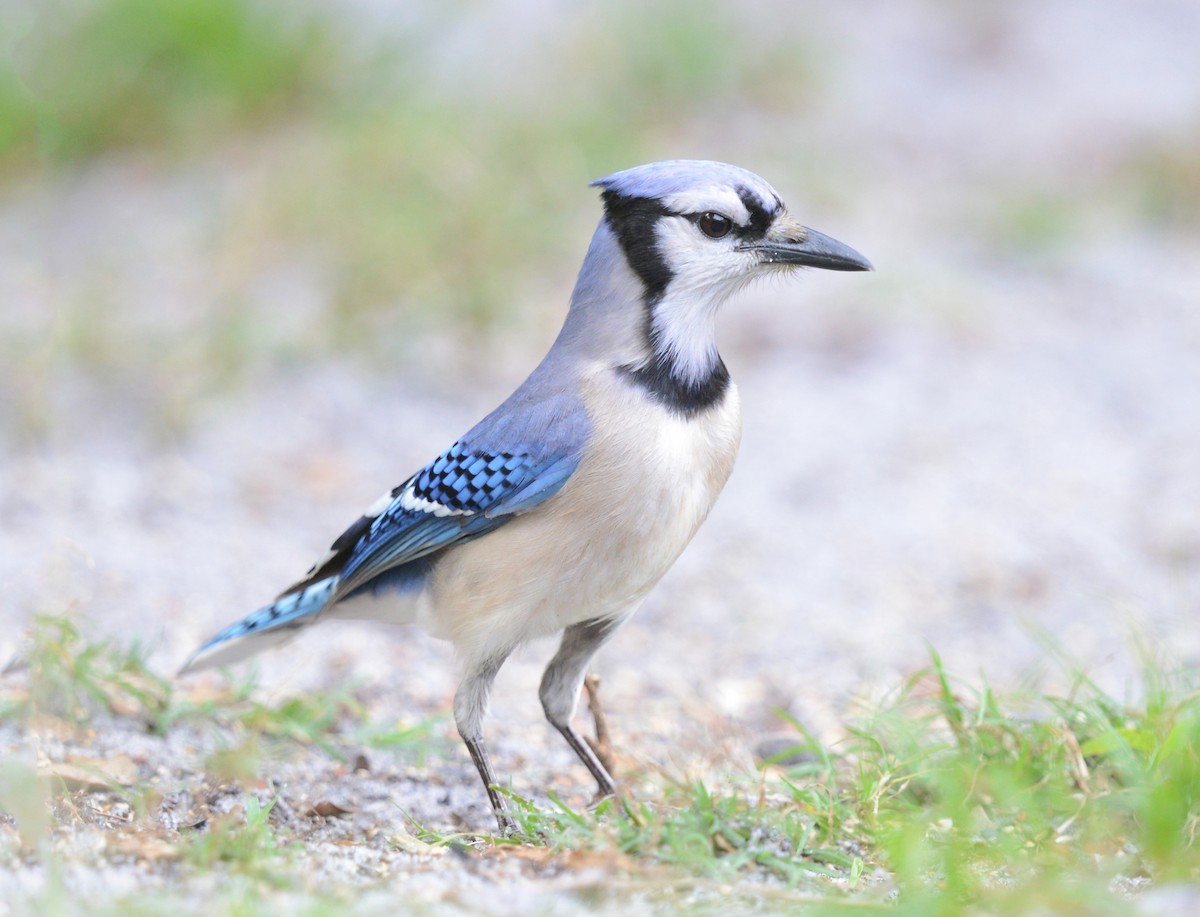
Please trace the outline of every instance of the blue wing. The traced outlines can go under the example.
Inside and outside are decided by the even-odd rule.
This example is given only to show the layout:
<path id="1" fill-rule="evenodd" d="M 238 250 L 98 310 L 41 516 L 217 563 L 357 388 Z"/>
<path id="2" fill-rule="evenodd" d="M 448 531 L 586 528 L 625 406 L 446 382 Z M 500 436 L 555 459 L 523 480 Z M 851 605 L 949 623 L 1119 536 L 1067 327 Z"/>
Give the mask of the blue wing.
<path id="1" fill-rule="evenodd" d="M 578 451 L 538 458 L 525 451 L 492 451 L 468 447 L 459 442 L 362 516 L 335 541 L 326 557 L 275 601 L 211 637 L 185 664 L 183 671 L 235 662 L 317 619 L 328 606 L 377 580 L 391 590 L 419 583 L 428 572 L 434 552 L 491 531 L 520 513 L 531 510 L 559 491 L 579 463 Z"/>
<path id="2" fill-rule="evenodd" d="M 579 464 L 578 453 L 537 458 L 525 451 L 491 451 L 458 443 L 391 493 L 391 502 L 375 517 L 364 516 L 333 545 L 332 556 L 297 587 L 335 572 L 340 574 L 334 602 L 380 575 L 446 547 L 490 532 L 518 514 L 531 510 L 559 491 Z"/>
<path id="3" fill-rule="evenodd" d="M 578 467 L 590 427 L 590 419 L 572 388 L 562 386 L 561 369 L 549 355 L 510 397 L 431 464 L 386 495 L 343 532 L 320 561 L 273 602 L 211 638 L 188 662 L 184 670 L 233 662 L 317 620 L 329 606 L 359 590 L 419 588 L 437 561 L 437 552 L 492 531 L 519 514 L 532 510 L 557 493 Z"/>

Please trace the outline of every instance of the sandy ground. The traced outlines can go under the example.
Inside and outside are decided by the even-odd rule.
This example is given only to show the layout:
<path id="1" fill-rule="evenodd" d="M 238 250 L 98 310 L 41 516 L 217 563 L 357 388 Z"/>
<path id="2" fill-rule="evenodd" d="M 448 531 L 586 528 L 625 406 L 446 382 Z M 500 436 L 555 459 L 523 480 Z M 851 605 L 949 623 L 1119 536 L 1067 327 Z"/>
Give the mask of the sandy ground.
<path id="1" fill-rule="evenodd" d="M 643 764 L 749 767 L 755 738 L 779 726 L 771 710 L 784 707 L 832 740 L 860 698 L 876 696 L 925 663 L 931 643 L 955 673 L 1010 684 L 1033 674 L 1061 682 L 1035 634 L 1044 633 L 1118 694 L 1135 689 L 1135 636 L 1194 664 L 1200 651 L 1200 269 L 1195 218 L 1156 222 L 1139 209 L 1126 166 L 1148 149 L 1195 149 L 1200 123 L 1200 60 L 1194 52 L 1200 9 L 1186 2 L 1011 4 L 984 15 L 908 2 L 876 7 L 864 29 L 851 9 L 823 10 L 830 65 L 823 89 L 797 117 L 737 111 L 738 138 L 705 146 L 700 133 L 661 154 L 725 157 L 765 173 L 802 220 L 850 243 L 875 260 L 877 275 L 817 276 L 751 291 L 723 315 L 723 351 L 742 393 L 746 417 L 741 459 L 721 502 L 686 555 L 597 661 L 622 750 Z M 441 450 L 519 381 L 554 335 L 553 316 L 466 353 L 449 338 L 429 341 L 430 357 L 387 368 L 347 360 L 271 375 L 203 404 L 185 440 L 163 447 L 135 398 L 115 402 L 70 371 L 52 380 L 54 416 L 41 445 L 7 444 L 0 479 L 0 649 L 10 652 L 34 612 L 71 613 L 90 635 L 139 635 L 158 647 L 153 662 L 170 671 L 200 639 L 291 582 L 363 506 Z M 83 285 L 99 256 L 130 299 L 188 288 L 204 248 L 188 216 L 194 199 L 239 183 L 237 174 L 191 172 L 151 182 L 116 166 L 0 202 L 0 303 L 38 305 Z M 456 680 L 450 650 L 414 631 L 338 623 L 307 634 L 261 661 L 265 690 L 282 695 L 352 676 L 379 689 L 398 716 L 445 710 Z M 535 644 L 505 667 L 494 702 L 493 755 L 518 792 L 534 792 L 562 773 L 576 786 L 587 777 L 541 723 L 535 684 L 552 645 Z M 459 750 L 423 770 L 383 761 L 383 776 L 346 777 L 364 817 L 395 831 L 394 799 L 438 829 L 487 823 L 467 756 Z M 327 857 L 327 870 L 406 877 L 448 906 L 444 873 L 400 852 L 381 852 L 365 866 Z M 1013 201 L 1043 200 L 1063 229 L 1041 240 L 1014 239 L 1006 215 Z M 295 796 L 320 795 L 328 763 L 291 762 Z M 465 866 L 454 873 L 466 888 L 521 874 L 514 865 Z M 93 881 L 119 891 L 142 880 L 114 871 Z M 555 288 L 568 290 L 576 265 L 563 263 Z M 151 279 L 136 277 L 148 249 L 155 254 Z M 578 207 L 599 209 L 581 182 Z M 814 155 L 802 164 L 789 157 L 789 146 Z M 7 882 L 37 886 L 36 870 Z"/>

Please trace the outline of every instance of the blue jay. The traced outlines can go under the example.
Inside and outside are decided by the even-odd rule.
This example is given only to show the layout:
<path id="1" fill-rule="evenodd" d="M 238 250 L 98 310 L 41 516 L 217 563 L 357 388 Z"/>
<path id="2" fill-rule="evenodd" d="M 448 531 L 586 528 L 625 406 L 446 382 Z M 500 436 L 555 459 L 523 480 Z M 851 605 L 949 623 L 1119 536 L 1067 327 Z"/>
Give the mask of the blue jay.
<path id="1" fill-rule="evenodd" d="M 727 297 L 755 278 L 804 266 L 845 271 L 873 270 L 856 250 L 796 222 L 764 179 L 735 166 L 711 161 L 664 161 L 625 170 L 596 181 L 605 208 L 582 265 L 563 327 L 545 358 L 511 396 L 437 458 L 368 507 L 304 576 L 270 604 L 214 635 L 190 658 L 183 671 L 235 662 L 325 617 L 380 617 L 421 626 L 454 644 L 464 672 L 453 705 L 455 723 L 487 790 L 502 832 L 514 828 L 484 744 L 482 727 L 492 683 L 505 660 L 520 643 L 562 631 L 561 644 L 544 672 L 539 691 L 545 714 L 596 779 L 601 796 L 614 793 L 614 779 L 571 723 L 588 662 L 675 561 L 703 522 L 731 472 L 740 441 L 740 400 L 715 344 L 715 315 Z"/>

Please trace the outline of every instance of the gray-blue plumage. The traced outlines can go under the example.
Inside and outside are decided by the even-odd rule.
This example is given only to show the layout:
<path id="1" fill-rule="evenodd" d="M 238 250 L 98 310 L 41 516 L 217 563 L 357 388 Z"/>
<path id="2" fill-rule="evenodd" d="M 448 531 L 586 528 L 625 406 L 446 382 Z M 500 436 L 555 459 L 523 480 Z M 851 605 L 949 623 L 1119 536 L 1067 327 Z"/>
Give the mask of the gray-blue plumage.
<path id="1" fill-rule="evenodd" d="M 390 492 L 392 500 L 379 512 L 361 517 L 333 542 L 329 554 L 301 580 L 287 589 L 277 600 L 214 635 L 195 652 L 181 671 L 189 672 L 230 641 L 271 632 L 292 631 L 311 622 L 336 601 L 363 594 L 406 593 L 418 590 L 435 567 L 440 552 L 452 545 L 485 534 L 556 494 L 577 467 L 590 423 L 578 399 L 562 394 L 545 397 L 543 379 L 549 370 L 544 362 L 510 397 L 434 461 Z M 409 495 L 429 505 L 425 509 L 404 504 Z M 234 652 L 221 663 L 238 661 L 243 654 Z"/>
<path id="2" fill-rule="evenodd" d="M 742 168 L 722 162 L 702 160 L 666 160 L 620 171 L 592 182 L 592 186 L 632 199 L 661 201 L 679 194 L 692 194 L 710 188 L 731 188 L 752 194 L 763 208 L 782 209 L 782 202 L 772 188 L 758 175 Z"/>
<path id="3" fill-rule="evenodd" d="M 556 494 L 579 463 L 579 449 L 547 454 L 518 444 L 514 453 L 468 448 L 460 441 L 394 491 L 392 502 L 375 517 L 364 517 L 333 543 L 332 556 L 278 599 L 211 637 L 192 657 L 198 659 L 230 641 L 268 631 L 294 630 L 322 612 L 327 606 L 364 588 L 376 593 L 385 588 L 404 593 L 418 588 L 434 567 L 438 553 L 454 544 L 483 535 Z M 427 505 L 405 505 L 406 497 Z M 183 670 L 195 667 L 190 660 Z"/>
<path id="4" fill-rule="evenodd" d="M 502 830 L 512 827 L 483 742 L 482 725 L 491 683 L 512 649 L 533 637 L 562 631 L 561 645 L 546 670 L 539 693 L 545 713 L 595 777 L 601 794 L 613 792 L 613 779 L 571 723 L 587 662 L 677 558 L 706 516 L 731 471 L 741 432 L 737 393 L 715 343 L 715 313 L 726 298 L 757 275 L 804 266 L 840 270 L 870 270 L 870 263 L 855 251 L 794 221 L 770 185 L 749 171 L 714 161 L 668 161 L 618 172 L 592 183 L 601 189 L 605 211 L 585 257 L 562 330 L 544 359 L 510 397 L 437 458 L 371 506 L 309 571 L 274 602 L 213 636 L 190 659 L 184 670 L 236 660 L 328 614 L 375 606 L 396 621 L 414 622 L 453 642 L 465 669 L 454 703 L 455 722 L 485 785 Z"/>
<path id="5" fill-rule="evenodd" d="M 327 605 L 337 584 L 337 576 L 319 580 L 284 596 L 214 635 L 194 654 L 195 658 L 227 642 L 268 631 L 286 631 L 302 626 L 305 620 L 318 612 Z"/>

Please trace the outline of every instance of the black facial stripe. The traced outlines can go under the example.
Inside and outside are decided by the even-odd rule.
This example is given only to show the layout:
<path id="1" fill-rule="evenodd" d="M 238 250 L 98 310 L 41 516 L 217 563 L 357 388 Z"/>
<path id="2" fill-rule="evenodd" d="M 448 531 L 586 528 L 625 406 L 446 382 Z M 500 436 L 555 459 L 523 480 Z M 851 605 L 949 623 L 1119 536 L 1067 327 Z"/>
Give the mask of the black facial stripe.
<path id="1" fill-rule="evenodd" d="M 654 226 L 663 216 L 681 216 L 697 225 L 704 213 L 676 213 L 653 199 L 627 197 L 612 191 L 604 191 L 603 198 L 609 223 L 616 235 L 630 265 L 645 285 L 647 305 L 652 305 L 660 299 L 674 274 L 658 249 Z M 764 237 L 774 219 L 783 208 L 782 202 L 776 196 L 773 201 L 774 207 L 768 210 L 754 192 L 744 187 L 738 187 L 736 192 L 749 214 L 749 223 L 744 226 L 733 222 L 732 235 L 744 241 L 755 241 Z"/>
<path id="2" fill-rule="evenodd" d="M 620 368 L 626 377 L 645 390 L 667 409 L 686 418 L 691 417 L 721 401 L 730 386 L 730 375 L 723 361 L 719 358 L 707 377 L 698 383 L 686 383 L 675 376 L 666 358 L 660 353 L 656 353 L 653 361 L 645 366 L 637 368 L 626 366 Z"/>
<path id="3" fill-rule="evenodd" d="M 658 249 L 655 225 L 659 219 L 671 213 L 660 203 L 651 199 L 626 197 L 611 191 L 604 191 L 603 197 L 608 221 L 616 236 L 630 266 L 646 286 L 646 306 L 651 306 L 661 298 L 674 275 Z"/>
<path id="4" fill-rule="evenodd" d="M 769 211 L 764 207 L 758 196 L 745 187 L 739 187 L 737 191 L 739 198 L 749 213 L 750 217 L 749 224 L 744 227 L 738 227 L 734 230 L 743 240 L 752 240 L 761 239 L 767 231 L 775 217 L 782 208 L 782 202 L 776 197 L 774 201 L 775 206 L 773 210 Z"/>
<path id="5" fill-rule="evenodd" d="M 676 375 L 654 328 L 653 314 L 674 275 L 658 247 L 656 223 L 665 216 L 681 216 L 697 222 L 703 214 L 678 214 L 652 199 L 627 197 L 607 190 L 603 195 L 606 217 L 631 268 L 645 286 L 645 320 L 644 333 L 652 361 L 641 367 L 623 366 L 621 372 L 672 412 L 688 418 L 718 403 L 730 388 L 730 378 L 726 366 L 719 358 L 705 378 L 697 383 L 686 383 Z M 754 226 L 741 227 L 734 223 L 733 234 L 739 236 L 752 231 Z"/>

